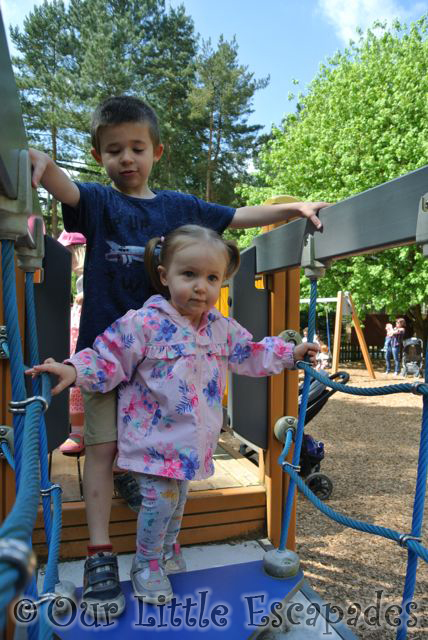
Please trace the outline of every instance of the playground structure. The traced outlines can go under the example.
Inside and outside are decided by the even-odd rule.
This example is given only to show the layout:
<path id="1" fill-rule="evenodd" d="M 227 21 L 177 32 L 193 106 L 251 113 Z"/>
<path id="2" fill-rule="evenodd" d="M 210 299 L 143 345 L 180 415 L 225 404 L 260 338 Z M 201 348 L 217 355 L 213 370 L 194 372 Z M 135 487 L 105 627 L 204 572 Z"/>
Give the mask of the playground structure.
<path id="1" fill-rule="evenodd" d="M 304 220 L 297 220 L 259 236 L 252 247 L 242 253 L 242 267 L 230 286 L 231 314 L 250 329 L 256 338 L 269 333 L 278 335 L 284 328 L 297 329 L 299 322 L 299 273 L 301 264 L 314 284 L 330 260 L 382 248 L 417 242 L 423 245 L 424 255 L 428 256 L 428 206 L 424 195 L 428 177 L 428 166 L 339 203 L 320 213 L 325 232 L 314 235 L 312 226 Z M 295 455 L 299 455 L 309 381 L 311 374 L 323 381 L 322 375 L 310 372 L 304 362 L 300 366 L 306 372 L 293 458 L 290 463 L 292 439 L 287 429 L 275 435 L 274 426 L 282 416 L 297 416 L 297 373 L 289 372 L 268 380 L 253 380 L 234 376 L 229 387 L 229 412 L 233 428 L 243 437 L 264 451 L 264 488 L 268 536 L 283 554 L 295 546 L 295 485 L 298 484 Z M 3 65 L 5 44 L 0 42 L 1 75 L 8 90 L 0 106 L 1 121 L 10 125 L 0 144 L 0 181 L 1 199 L 3 276 L 17 238 L 27 235 L 27 215 L 34 212 L 26 141 L 19 113 L 19 106 L 10 66 Z M 265 590 L 273 597 L 284 599 L 301 587 L 303 577 L 300 571 L 282 581 L 267 579 L 258 564 L 240 568 L 241 580 L 237 579 L 232 567 L 210 573 L 210 579 L 226 593 L 226 585 L 231 588 L 230 599 L 236 601 L 251 580 L 254 587 Z M 406 549 L 414 571 L 419 554 L 427 561 L 427 553 L 419 543 L 426 470 L 428 420 L 424 414 L 421 442 L 421 460 L 417 484 L 418 489 L 417 511 L 411 533 L 390 535 Z M 1 504 L 0 521 L 7 522 L 15 500 L 14 475 L 6 460 L 1 460 L 0 478 Z M 25 247 L 16 246 L 18 261 L 29 274 L 40 267 L 42 258 L 39 233 L 36 244 L 28 240 Z M 0 553 L 0 574 L 3 578 L 13 571 L 22 576 L 23 556 L 17 544 L 15 557 L 11 558 L 10 549 L 3 547 Z M 10 425 L 10 417 L 7 412 L 11 396 L 9 368 L 23 365 L 5 357 L 2 362 L 2 384 L 6 391 L 2 400 L 2 424 Z M 20 330 L 24 334 L 24 309 L 29 313 L 29 304 L 24 302 L 24 276 L 18 271 L 16 278 Z M 201 587 L 200 577 L 191 574 L 178 577 L 175 587 L 186 590 Z M 36 402 L 30 403 L 30 419 L 38 425 L 43 397 L 49 400 L 49 390 L 43 389 Z M 213 496 L 224 507 L 229 502 L 231 511 L 236 511 L 241 496 L 230 494 Z M 266 290 L 253 287 L 256 274 L 268 274 Z M 313 334 L 316 293 L 316 285 L 311 302 L 309 337 Z M 11 328 L 8 323 L 7 336 L 2 340 L 3 352 L 8 356 Z M 242 637 L 242 627 L 228 629 L 228 638 Z M 79 506 L 65 513 L 75 526 Z M 280 510 L 288 485 L 289 490 L 283 518 Z M 128 631 L 129 619 L 116 633 L 122 635 Z M 23 261 L 24 254 L 34 259 L 39 266 Z M 412 389 L 426 395 L 426 384 Z M 397 385 L 401 391 L 409 392 L 412 385 Z M 405 638 L 405 630 L 402 626 L 398 638 Z M 19 414 L 15 414 L 14 427 L 18 426 Z M 1 312 L 6 314 L 7 297 Z M 284 446 L 276 436 L 284 436 Z M 195 506 L 190 499 L 190 513 Z M 199 511 L 201 522 L 205 514 Z M 415 581 L 412 573 L 408 582 Z"/>

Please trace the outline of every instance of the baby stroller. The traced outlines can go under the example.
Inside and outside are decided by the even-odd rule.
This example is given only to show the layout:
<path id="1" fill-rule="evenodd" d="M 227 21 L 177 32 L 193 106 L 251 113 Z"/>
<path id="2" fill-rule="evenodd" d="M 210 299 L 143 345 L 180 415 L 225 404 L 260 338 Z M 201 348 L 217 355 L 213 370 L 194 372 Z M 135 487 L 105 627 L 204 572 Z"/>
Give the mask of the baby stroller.
<path id="1" fill-rule="evenodd" d="M 402 365 L 401 374 L 404 378 L 408 375 L 412 375 L 415 377 L 419 377 L 421 373 L 423 358 L 423 341 L 418 338 L 414 337 L 403 341 Z"/>
<path id="2" fill-rule="evenodd" d="M 324 456 L 324 443 L 316 440 L 308 434 L 304 434 L 301 448 L 300 463 L 301 468 L 299 473 L 307 485 L 320 500 L 327 500 L 331 495 L 333 488 L 333 484 L 330 478 L 325 474 L 320 472 L 320 466 Z M 326 385 L 312 378 L 309 392 L 307 409 L 305 419 L 305 425 L 316 416 L 326 403 L 331 396 L 335 393 L 335 389 L 329 389 Z M 240 445 L 240 453 L 253 462 L 258 465 L 258 454 L 246 444 Z M 349 380 L 349 375 L 345 372 L 337 372 L 329 376 L 330 380 L 335 380 L 342 384 L 346 384 Z M 299 392 L 299 406 L 301 401 L 302 385 L 300 385 Z"/>
<path id="3" fill-rule="evenodd" d="M 331 480 L 327 475 L 320 472 L 320 464 L 324 457 L 324 443 L 316 440 L 309 434 L 304 434 L 302 443 L 300 459 L 300 473 L 306 484 L 320 500 L 325 500 L 329 498 L 333 489 L 333 484 Z"/>

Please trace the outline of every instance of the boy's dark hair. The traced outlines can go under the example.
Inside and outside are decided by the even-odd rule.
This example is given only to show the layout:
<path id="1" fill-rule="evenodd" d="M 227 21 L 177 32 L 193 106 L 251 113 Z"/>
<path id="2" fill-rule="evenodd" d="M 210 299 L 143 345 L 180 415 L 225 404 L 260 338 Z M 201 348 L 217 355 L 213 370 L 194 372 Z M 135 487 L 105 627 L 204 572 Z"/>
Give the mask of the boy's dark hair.
<path id="1" fill-rule="evenodd" d="M 116 125 L 129 122 L 146 122 L 149 127 L 150 137 L 155 150 L 160 143 L 160 134 L 158 120 L 155 111 L 146 103 L 140 99 L 132 96 L 123 95 L 106 99 L 95 109 L 92 119 L 91 128 L 91 142 L 94 149 L 100 154 L 100 131 L 105 127 L 111 125 Z"/>
<path id="2" fill-rule="evenodd" d="M 198 242 L 208 242 L 210 245 L 215 244 L 222 245 L 228 259 L 228 263 L 226 269 L 225 277 L 229 278 L 238 270 L 240 262 L 240 253 L 238 248 L 234 242 L 224 238 L 215 231 L 209 228 L 198 225 L 189 224 L 178 227 L 168 234 L 165 238 L 155 237 L 150 239 L 145 247 L 144 260 L 145 267 L 154 288 L 165 297 L 169 298 L 169 290 L 161 282 L 157 267 L 160 265 L 167 267 L 170 261 L 176 246 L 184 242 L 191 240 Z"/>

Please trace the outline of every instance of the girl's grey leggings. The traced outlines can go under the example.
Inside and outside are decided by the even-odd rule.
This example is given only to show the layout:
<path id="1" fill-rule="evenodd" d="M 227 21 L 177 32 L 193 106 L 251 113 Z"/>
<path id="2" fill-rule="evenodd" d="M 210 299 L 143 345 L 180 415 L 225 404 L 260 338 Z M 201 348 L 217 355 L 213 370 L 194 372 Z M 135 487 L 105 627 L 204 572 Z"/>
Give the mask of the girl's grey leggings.
<path id="1" fill-rule="evenodd" d="M 137 529 L 137 555 L 141 560 L 156 559 L 162 559 L 163 554 L 170 551 L 178 536 L 180 529 L 190 481 L 132 472 L 139 486 L 142 497 L 142 502 L 138 516 Z"/>

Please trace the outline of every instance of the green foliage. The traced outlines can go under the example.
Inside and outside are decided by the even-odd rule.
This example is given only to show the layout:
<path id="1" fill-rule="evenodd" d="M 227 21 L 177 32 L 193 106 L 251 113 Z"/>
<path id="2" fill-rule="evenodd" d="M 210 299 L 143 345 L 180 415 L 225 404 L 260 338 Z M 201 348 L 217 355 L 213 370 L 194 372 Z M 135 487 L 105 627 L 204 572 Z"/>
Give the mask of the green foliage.
<path id="1" fill-rule="evenodd" d="M 242 179 L 247 172 L 246 168 L 251 157 L 257 134 L 262 126 L 247 124 L 248 116 L 253 112 L 252 101 L 255 92 L 268 84 L 269 78 L 254 80 L 254 74 L 249 72 L 248 68 L 238 63 L 238 46 L 235 38 L 229 43 L 220 36 L 217 49 L 213 51 L 210 40 L 202 44 L 202 51 L 198 57 L 196 69 L 196 81 L 189 96 L 192 120 L 196 123 L 204 153 L 200 168 L 205 184 L 205 198 L 209 201 L 231 201 L 237 179 Z"/>
<path id="2" fill-rule="evenodd" d="M 151 104 L 158 113 L 165 150 L 162 161 L 155 166 L 151 183 L 153 187 L 183 190 L 205 197 L 207 181 L 207 132 L 211 115 L 215 121 L 214 138 L 215 150 L 211 152 L 210 179 L 217 200 L 225 204 L 240 204 L 243 200 L 233 192 L 236 183 L 248 178 L 247 163 L 259 126 L 247 127 L 246 118 L 251 111 L 251 100 L 255 91 L 265 86 L 266 80 L 256 81 L 246 68 L 238 63 L 236 42 L 226 43 L 221 37 L 217 51 L 205 46 L 200 50 L 192 19 L 186 14 L 183 5 L 175 9 L 166 6 L 165 0 L 71 0 L 66 7 L 62 0 L 46 0 L 26 17 L 22 31 L 17 28 L 11 30 L 12 39 L 19 52 L 14 62 L 28 136 L 31 142 L 65 163 L 75 159 L 86 162 L 89 173 L 82 173 L 79 177 L 85 180 L 99 179 L 100 174 L 90 155 L 89 127 L 92 111 L 99 102 L 109 96 L 124 94 L 137 95 Z M 201 111 L 201 97 L 209 92 L 211 96 Z"/>
<path id="3" fill-rule="evenodd" d="M 287 193 L 306 200 L 338 201 L 414 170 L 426 164 L 428 155 L 428 63 L 427 16 L 408 27 L 397 22 L 390 30 L 378 23 L 355 43 L 336 55 L 320 68 L 306 95 L 299 95 L 296 112 L 286 117 L 280 127 L 274 128 L 258 159 L 257 172 L 252 183 L 242 186 L 241 193 L 251 203 L 260 203 L 271 195 Z M 427 265 L 416 247 L 406 247 L 381 252 L 375 255 L 357 257 L 335 263 L 320 283 L 320 295 L 333 296 L 340 289 L 350 291 L 360 313 L 385 309 L 392 315 L 408 312 L 414 321 L 419 335 L 428 335 L 428 322 L 422 313 L 421 305 L 426 299 Z M 307 285 L 302 280 L 303 292 Z"/>

